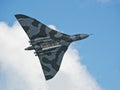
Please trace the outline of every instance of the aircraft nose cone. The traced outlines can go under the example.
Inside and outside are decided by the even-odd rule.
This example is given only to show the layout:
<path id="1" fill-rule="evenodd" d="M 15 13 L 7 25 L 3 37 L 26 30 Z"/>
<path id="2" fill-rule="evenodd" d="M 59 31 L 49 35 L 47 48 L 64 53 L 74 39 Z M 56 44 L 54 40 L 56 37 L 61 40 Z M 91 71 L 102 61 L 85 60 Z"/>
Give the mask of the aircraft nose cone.
<path id="1" fill-rule="evenodd" d="M 83 39 L 84 39 L 90 36 L 89 34 L 80 34 L 80 38 Z"/>

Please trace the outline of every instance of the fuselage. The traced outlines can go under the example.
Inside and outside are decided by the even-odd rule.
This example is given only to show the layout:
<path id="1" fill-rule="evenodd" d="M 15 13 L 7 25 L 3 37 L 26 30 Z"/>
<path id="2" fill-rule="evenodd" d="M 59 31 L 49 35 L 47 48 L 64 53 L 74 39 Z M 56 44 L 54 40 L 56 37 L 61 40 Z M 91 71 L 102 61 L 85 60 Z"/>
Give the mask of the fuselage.
<path id="1" fill-rule="evenodd" d="M 38 51 L 40 52 L 44 52 L 44 51 L 53 49 L 61 46 L 66 44 L 70 44 L 70 43 L 75 41 L 84 39 L 88 37 L 90 35 L 86 34 L 77 34 L 75 35 L 70 35 L 72 36 L 69 35 L 65 36 L 67 35 L 60 37 L 59 37 L 55 40 L 54 40 L 49 37 L 37 38 L 33 40 L 29 41 L 29 42 L 31 46 L 30 46 L 24 49 L 27 50 L 32 50 L 36 49 L 34 50 L 39 49 Z M 63 40 L 61 40 L 62 37 Z"/>

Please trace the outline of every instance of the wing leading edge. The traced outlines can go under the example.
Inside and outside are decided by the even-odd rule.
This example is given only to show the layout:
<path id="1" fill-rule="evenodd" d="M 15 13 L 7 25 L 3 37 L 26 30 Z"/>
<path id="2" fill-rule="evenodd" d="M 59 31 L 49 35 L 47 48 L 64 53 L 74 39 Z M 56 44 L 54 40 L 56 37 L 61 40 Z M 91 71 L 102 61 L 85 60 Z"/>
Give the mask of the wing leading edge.
<path id="1" fill-rule="evenodd" d="M 39 49 L 35 47 L 34 43 L 32 46 L 33 46 L 35 50 L 37 55 L 39 58 L 46 80 L 48 80 L 54 77 L 58 71 L 60 67 L 62 60 L 63 56 L 65 53 L 70 43 L 68 42 L 66 42 L 66 38 L 67 40 L 69 36 L 60 32 L 54 30 L 50 28 L 33 18 L 29 17 L 25 15 L 19 14 L 15 15 L 15 16 L 19 22 L 20 24 L 23 28 L 30 39 L 31 41 L 36 39 L 37 38 L 51 37 L 49 38 L 53 40 L 51 41 L 54 41 L 59 38 L 59 42 L 62 42 L 63 44 L 59 46 L 52 49 L 47 50 L 44 52 L 39 52 L 40 47 Z M 39 46 L 42 44 L 40 43 L 36 44 Z"/>
<path id="2" fill-rule="evenodd" d="M 31 40 L 32 40 L 39 37 L 48 37 L 48 36 L 53 39 L 56 38 L 58 38 L 64 35 L 69 36 L 65 34 L 52 29 L 48 27 L 42 23 L 31 17 L 21 14 L 19 14 L 15 15 L 15 16 L 25 31 L 30 39 Z"/>

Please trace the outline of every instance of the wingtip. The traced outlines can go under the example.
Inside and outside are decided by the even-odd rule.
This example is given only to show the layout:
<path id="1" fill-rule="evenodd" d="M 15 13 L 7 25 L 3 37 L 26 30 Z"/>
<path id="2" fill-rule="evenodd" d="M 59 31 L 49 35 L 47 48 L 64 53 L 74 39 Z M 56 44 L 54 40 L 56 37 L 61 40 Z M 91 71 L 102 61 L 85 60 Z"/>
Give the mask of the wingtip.
<path id="1" fill-rule="evenodd" d="M 22 18 L 27 18 L 29 17 L 23 14 L 15 14 L 15 16 L 17 19 Z"/>
<path id="2" fill-rule="evenodd" d="M 53 78 L 55 76 L 45 76 L 45 78 L 47 81 Z"/>
<path id="3" fill-rule="evenodd" d="M 23 15 L 21 14 L 15 14 L 15 16 L 19 15 Z"/>

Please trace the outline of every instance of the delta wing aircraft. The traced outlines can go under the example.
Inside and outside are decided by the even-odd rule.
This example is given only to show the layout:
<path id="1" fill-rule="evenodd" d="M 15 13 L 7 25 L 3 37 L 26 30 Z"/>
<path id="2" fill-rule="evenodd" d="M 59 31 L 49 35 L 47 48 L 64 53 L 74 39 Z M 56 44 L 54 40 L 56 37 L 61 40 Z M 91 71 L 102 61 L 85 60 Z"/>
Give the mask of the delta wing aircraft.
<path id="1" fill-rule="evenodd" d="M 29 40 L 30 46 L 24 49 L 27 50 L 35 50 L 35 56 L 38 56 L 39 59 L 43 70 L 44 75 L 46 80 L 48 80 L 54 77 L 59 70 L 62 60 L 63 56 L 68 48 L 68 47 L 72 41 L 73 42 L 79 40 L 81 40 L 88 37 L 90 35 L 86 34 L 69 35 L 68 35 L 57 31 L 52 29 L 45 25 L 33 18 L 25 15 L 19 14 L 15 15 L 15 16 L 20 24 L 21 25 L 28 36 L 30 40 L 30 42 Z"/>

